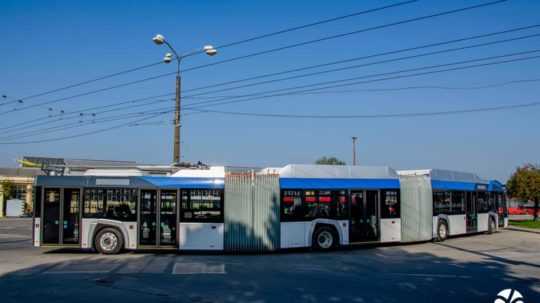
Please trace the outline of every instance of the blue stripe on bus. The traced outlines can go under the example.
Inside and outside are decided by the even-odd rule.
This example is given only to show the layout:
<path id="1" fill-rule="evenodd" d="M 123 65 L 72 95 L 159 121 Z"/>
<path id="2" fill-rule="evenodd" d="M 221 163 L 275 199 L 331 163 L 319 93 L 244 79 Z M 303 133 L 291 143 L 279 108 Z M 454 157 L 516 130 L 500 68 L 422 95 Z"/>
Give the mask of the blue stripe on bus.
<path id="1" fill-rule="evenodd" d="M 224 189 L 224 178 L 200 178 L 178 177 L 163 177 L 146 176 L 140 178 L 152 184 L 157 187 L 162 188 L 176 189 L 179 188 L 205 188 Z"/>
<path id="2" fill-rule="evenodd" d="M 476 183 L 465 182 L 449 181 L 431 180 L 432 185 L 432 189 L 441 190 L 456 190 L 471 191 L 475 191 L 477 187 Z"/>
<path id="3" fill-rule="evenodd" d="M 498 181 L 496 180 L 491 180 L 490 182 L 489 180 L 488 191 L 495 191 L 504 192 L 504 185 Z"/>
<path id="4" fill-rule="evenodd" d="M 398 179 L 351 179 L 343 178 L 345 179 L 334 178 L 330 179 L 316 178 L 280 178 L 280 187 L 283 189 L 369 189 L 397 189 L 400 185 Z"/>

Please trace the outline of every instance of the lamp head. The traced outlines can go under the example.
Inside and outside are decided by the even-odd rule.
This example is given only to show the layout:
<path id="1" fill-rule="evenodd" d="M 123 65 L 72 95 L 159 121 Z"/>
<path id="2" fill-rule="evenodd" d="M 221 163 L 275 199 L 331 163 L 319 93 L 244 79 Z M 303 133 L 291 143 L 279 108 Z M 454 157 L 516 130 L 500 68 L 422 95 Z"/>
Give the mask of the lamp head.
<path id="1" fill-rule="evenodd" d="M 217 50 L 211 45 L 205 45 L 203 48 L 203 50 L 207 55 L 212 56 L 216 55 L 217 54 Z"/>
<path id="2" fill-rule="evenodd" d="M 156 34 L 152 39 L 153 41 L 156 45 L 160 45 L 164 43 L 165 43 L 165 38 L 164 36 L 160 34 Z"/>
<path id="3" fill-rule="evenodd" d="M 173 57 L 171 53 L 166 53 L 163 59 L 164 62 L 166 63 L 170 63 L 172 61 Z"/>

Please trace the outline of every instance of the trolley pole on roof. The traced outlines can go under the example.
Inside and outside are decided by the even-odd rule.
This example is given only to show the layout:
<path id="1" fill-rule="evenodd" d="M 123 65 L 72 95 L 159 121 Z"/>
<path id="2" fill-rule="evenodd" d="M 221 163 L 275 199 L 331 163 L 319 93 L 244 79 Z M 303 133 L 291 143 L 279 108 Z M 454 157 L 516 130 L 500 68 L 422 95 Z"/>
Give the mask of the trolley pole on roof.
<path id="1" fill-rule="evenodd" d="M 356 142 L 358 138 L 355 136 L 353 136 L 352 139 L 352 162 L 354 166 L 357 165 L 356 148 Z"/>
<path id="2" fill-rule="evenodd" d="M 181 124 L 180 120 L 181 116 L 181 73 L 180 64 L 183 58 L 201 52 L 199 51 L 179 55 L 169 42 L 165 38 L 163 35 L 158 34 L 152 38 L 153 42 L 157 45 L 165 44 L 172 53 L 166 53 L 163 59 L 163 63 L 170 63 L 173 59 L 177 61 L 176 83 L 175 96 L 174 124 L 173 147 L 173 165 L 177 166 L 181 165 L 181 143 L 180 138 L 181 134 L 180 130 Z M 203 47 L 202 51 L 208 55 L 213 56 L 217 54 L 217 50 L 211 45 L 207 45 Z"/>

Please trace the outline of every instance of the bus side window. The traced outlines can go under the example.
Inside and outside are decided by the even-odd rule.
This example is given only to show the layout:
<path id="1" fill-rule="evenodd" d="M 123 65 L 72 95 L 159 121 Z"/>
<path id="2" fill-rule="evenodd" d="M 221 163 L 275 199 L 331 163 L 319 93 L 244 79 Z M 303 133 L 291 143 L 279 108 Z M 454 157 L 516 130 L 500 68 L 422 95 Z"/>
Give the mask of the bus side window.
<path id="1" fill-rule="evenodd" d="M 302 191 L 298 190 L 283 190 L 282 193 L 281 209 L 282 221 L 293 221 L 302 219 L 303 215 L 302 196 Z"/>
<path id="2" fill-rule="evenodd" d="M 381 198 L 382 205 L 381 210 L 381 218 L 385 219 L 388 218 L 400 218 L 400 211 L 399 194 L 399 190 L 382 190 L 381 193 L 382 200 Z"/>
<path id="3" fill-rule="evenodd" d="M 318 214 L 318 201 L 316 191 L 312 190 L 307 190 L 309 191 L 304 191 L 303 202 L 304 218 L 309 220 L 317 218 Z"/>

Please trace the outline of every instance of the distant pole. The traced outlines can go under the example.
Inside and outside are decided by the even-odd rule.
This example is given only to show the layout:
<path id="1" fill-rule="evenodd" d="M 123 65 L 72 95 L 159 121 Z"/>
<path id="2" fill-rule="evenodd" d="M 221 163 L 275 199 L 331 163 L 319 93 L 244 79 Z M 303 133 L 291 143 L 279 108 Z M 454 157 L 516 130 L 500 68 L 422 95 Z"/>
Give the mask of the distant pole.
<path id="1" fill-rule="evenodd" d="M 352 160 L 353 166 L 357 165 L 356 150 L 356 142 L 358 138 L 355 136 L 353 136 L 352 139 Z"/>

